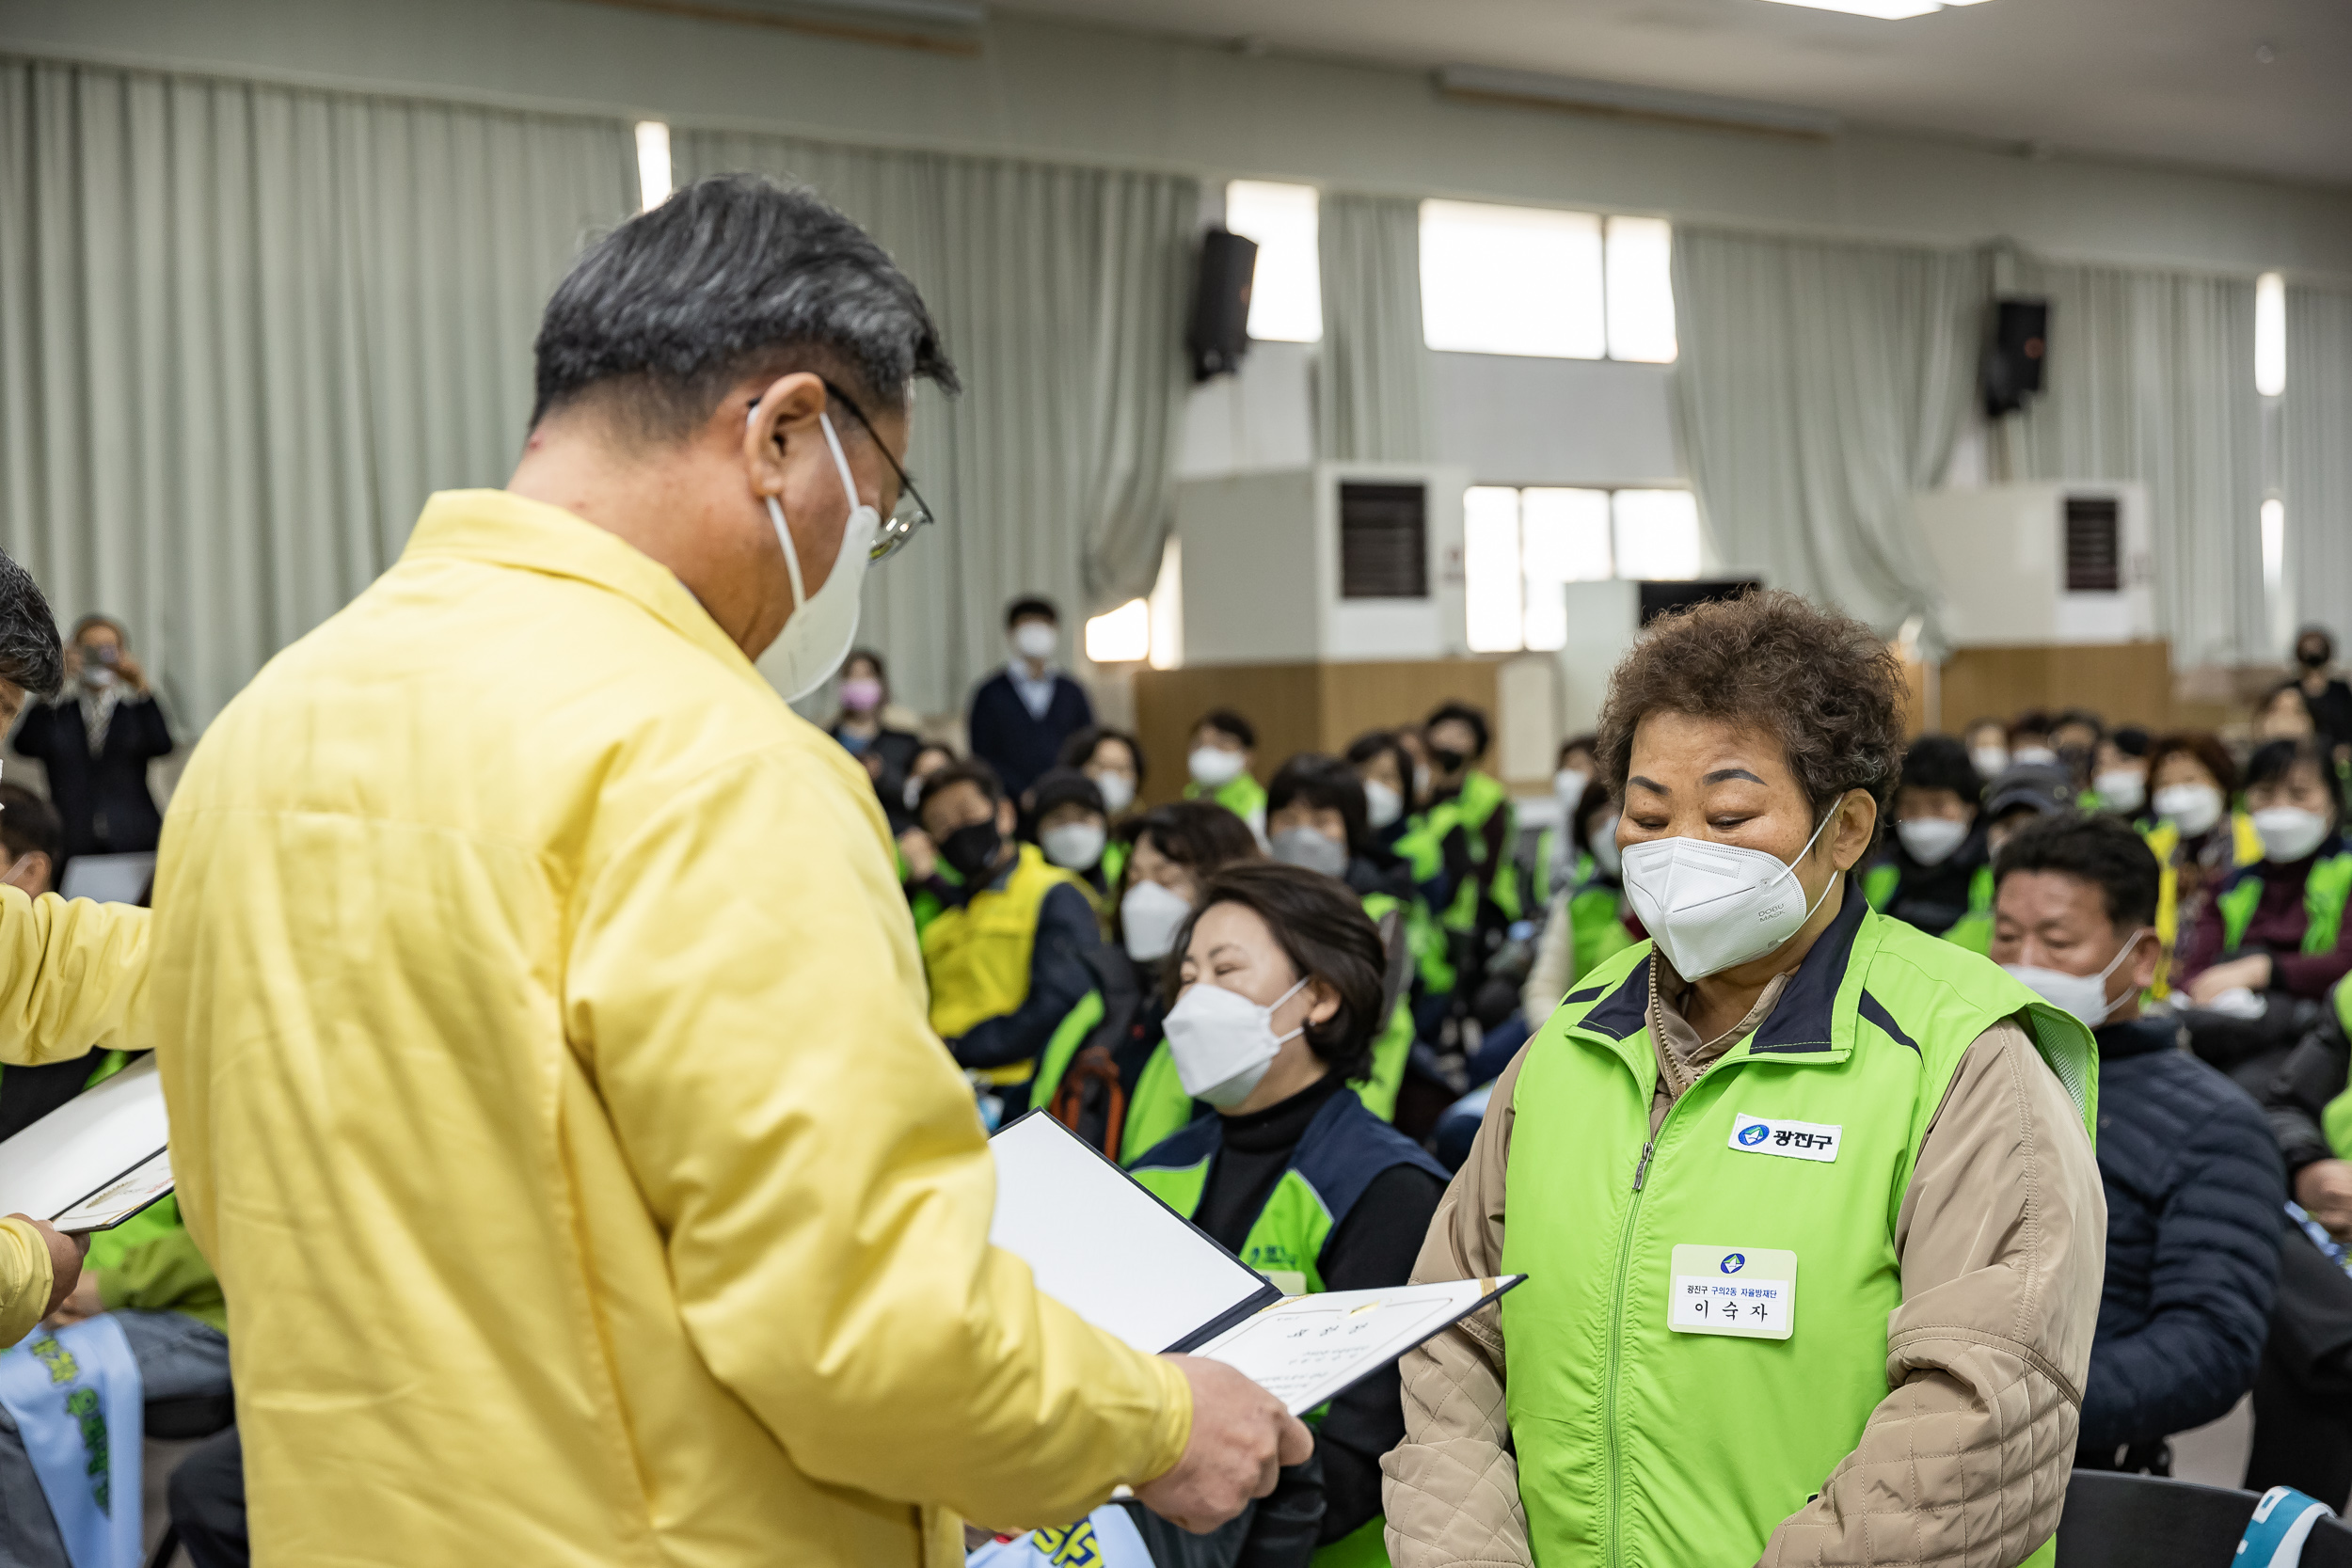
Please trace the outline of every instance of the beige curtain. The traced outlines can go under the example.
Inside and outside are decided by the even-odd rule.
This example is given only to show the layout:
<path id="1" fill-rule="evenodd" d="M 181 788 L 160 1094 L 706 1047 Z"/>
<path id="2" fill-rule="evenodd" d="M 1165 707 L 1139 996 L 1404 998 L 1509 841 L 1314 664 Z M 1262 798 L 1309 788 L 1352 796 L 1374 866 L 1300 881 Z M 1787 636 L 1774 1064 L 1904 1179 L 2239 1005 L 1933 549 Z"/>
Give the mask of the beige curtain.
<path id="1" fill-rule="evenodd" d="M 2287 382 L 2281 406 L 2283 468 L 2280 486 L 2285 526 L 2284 571 L 2301 621 L 2321 623 L 2334 629 L 2340 645 L 2352 641 L 2352 292 L 2291 287 L 2287 293 Z"/>
<path id="2" fill-rule="evenodd" d="M 677 130 L 672 142 L 678 182 L 746 170 L 807 184 L 866 228 L 917 284 L 936 316 L 966 388 L 955 401 L 920 389 L 909 467 L 943 524 L 868 578 L 860 639 L 888 656 L 895 698 L 925 712 L 961 708 L 972 684 L 1005 661 L 1001 610 L 1018 594 L 1045 593 L 1064 608 L 1066 660 L 1081 664 L 1080 620 L 1150 591 L 1172 511 L 1172 467 L 1189 372 L 1182 341 L 1199 202 L 1198 182 L 1176 176 L 844 146 L 769 135 Z"/>
<path id="3" fill-rule="evenodd" d="M 271 655 L 335 611 L 397 556 L 426 494 L 438 488 L 501 483 L 513 465 L 532 405 L 532 342 L 546 295 L 589 237 L 636 208 L 632 137 L 624 123 L 0 57 L 0 545 L 37 574 L 63 617 L 102 610 L 127 621 L 183 732 L 201 727 Z"/>
<path id="4" fill-rule="evenodd" d="M 1425 461 L 1436 454 L 1432 369 L 1423 331 L 1420 277 L 1419 200 L 1329 193 L 1319 203 L 1319 244 L 1324 330 L 1316 369 L 1318 452 L 1324 458 L 1364 461 Z"/>
<path id="5" fill-rule="evenodd" d="M 2262 468 L 2260 404 L 2254 382 L 2252 280 L 2026 261 L 2019 261 L 2014 291 L 2051 302 L 2045 389 L 2017 422 L 2024 477 L 2046 480 L 2133 480 L 2148 485 L 2159 632 L 2169 640 L 2176 667 L 2278 657 L 2265 612 L 2260 542 Z"/>
<path id="6" fill-rule="evenodd" d="M 1890 635 L 1914 614 L 1924 618 L 1926 645 L 1940 648 L 1938 576 L 1914 521 L 1910 496 L 1940 482 L 1971 395 L 1987 270 L 1974 253 L 1786 238 L 1678 226 L 1674 236 L 1674 284 L 1680 353 L 1673 377 L 1685 457 L 1718 553 L 1730 569 L 1760 569 L 1768 582 L 1839 607 Z"/>

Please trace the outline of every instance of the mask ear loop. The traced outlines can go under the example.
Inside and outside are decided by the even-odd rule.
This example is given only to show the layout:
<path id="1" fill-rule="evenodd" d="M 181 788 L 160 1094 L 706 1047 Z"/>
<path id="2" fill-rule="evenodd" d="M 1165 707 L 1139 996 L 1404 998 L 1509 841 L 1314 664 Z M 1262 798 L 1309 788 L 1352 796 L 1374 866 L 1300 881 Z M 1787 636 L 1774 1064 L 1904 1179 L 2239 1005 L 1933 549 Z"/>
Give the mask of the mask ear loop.
<path id="1" fill-rule="evenodd" d="M 1822 832 L 1840 815 L 1844 798 L 1841 794 L 1837 804 L 1824 817 L 1799 854 L 1786 868 L 1793 878 L 1796 873 L 1796 864 L 1807 856 Z M 1844 873 L 1834 868 L 1832 876 L 1820 895 L 1807 906 L 1805 918 L 1809 920 Z"/>
<path id="2" fill-rule="evenodd" d="M 2136 948 L 2143 936 L 2155 938 L 2153 927 L 2144 926 L 2136 928 L 2116 955 L 2096 977 L 2103 1007 L 2099 1018 L 2102 1024 L 2129 997 L 2129 990 L 2124 997 L 2108 1000 L 2106 994 L 2106 984 L 2114 972 Z"/>
<path id="3" fill-rule="evenodd" d="M 1273 1014 L 1290 999 L 1310 984 L 1311 976 L 1302 976 L 1298 981 L 1273 1003 L 1266 1007 L 1266 1017 L 1270 1030 Z M 1298 1027 L 1275 1038 L 1277 1046 L 1294 1037 L 1303 1036 L 1307 1025 L 1303 1020 Z"/>

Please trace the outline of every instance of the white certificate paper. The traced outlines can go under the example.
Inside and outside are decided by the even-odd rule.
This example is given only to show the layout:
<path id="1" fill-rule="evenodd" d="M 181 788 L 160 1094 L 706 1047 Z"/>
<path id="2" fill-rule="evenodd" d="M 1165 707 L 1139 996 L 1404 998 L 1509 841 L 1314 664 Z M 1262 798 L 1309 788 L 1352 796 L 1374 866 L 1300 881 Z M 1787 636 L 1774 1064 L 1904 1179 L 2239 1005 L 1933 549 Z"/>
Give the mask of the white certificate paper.
<path id="1" fill-rule="evenodd" d="M 1517 1275 L 1289 1297 L 1254 1315 L 1205 1345 L 1198 1354 L 1232 1365 L 1281 1400 L 1295 1416 L 1315 1408 L 1520 1282 L 1526 1276 Z"/>
<path id="2" fill-rule="evenodd" d="M 69 1234 L 109 1229 L 173 1193 L 175 1185 L 167 1148 L 157 1153 L 125 1175 L 51 1218 L 50 1223 L 58 1230 Z"/>

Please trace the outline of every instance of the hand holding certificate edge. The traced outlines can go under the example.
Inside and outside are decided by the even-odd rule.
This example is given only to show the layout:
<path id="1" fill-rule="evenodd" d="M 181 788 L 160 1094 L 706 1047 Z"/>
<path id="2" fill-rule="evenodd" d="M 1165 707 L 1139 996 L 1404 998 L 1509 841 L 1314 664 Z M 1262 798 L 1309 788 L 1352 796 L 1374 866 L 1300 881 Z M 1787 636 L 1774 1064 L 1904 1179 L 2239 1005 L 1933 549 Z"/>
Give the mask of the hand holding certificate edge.
<path id="1" fill-rule="evenodd" d="M 1302 1422 L 1284 1408 L 1283 1402 L 1241 1372 L 1222 1363 L 1196 1355 L 1175 1354 L 1166 1357 L 1184 1371 L 1192 1392 L 1192 1422 L 1184 1453 L 1169 1470 L 1135 1489 L 1135 1497 L 1152 1512 L 1195 1534 L 1207 1534 L 1238 1514 L 1252 1500 L 1271 1494 L 1280 1468 L 1304 1463 L 1313 1452 L 1313 1437 Z"/>

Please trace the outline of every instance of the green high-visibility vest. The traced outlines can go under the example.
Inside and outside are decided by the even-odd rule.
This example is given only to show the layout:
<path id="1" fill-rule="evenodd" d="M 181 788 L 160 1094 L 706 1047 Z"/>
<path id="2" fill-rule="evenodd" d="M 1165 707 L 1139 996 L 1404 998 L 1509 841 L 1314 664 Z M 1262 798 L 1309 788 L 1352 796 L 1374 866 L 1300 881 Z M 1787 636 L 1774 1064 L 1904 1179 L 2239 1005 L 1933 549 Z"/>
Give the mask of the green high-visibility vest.
<path id="1" fill-rule="evenodd" d="M 1623 924 L 1624 894 L 1614 884 L 1593 882 L 1570 896 L 1566 912 L 1571 924 L 1571 982 L 1596 968 L 1602 960 L 1634 944 L 1635 939 Z"/>
<path id="2" fill-rule="evenodd" d="M 1263 834 L 1266 813 L 1266 791 L 1251 775 L 1244 772 L 1210 793 L 1196 781 L 1186 784 L 1183 796 L 1187 800 L 1208 799 L 1225 807 L 1248 824 L 1256 833 Z"/>
<path id="3" fill-rule="evenodd" d="M 1420 1148 L 1366 1111 L 1353 1094 L 1333 1093 L 1311 1120 L 1287 1166 L 1246 1234 L 1240 1257 L 1289 1293 L 1318 1293 L 1326 1289 L 1320 1268 L 1323 1249 L 1374 1179 L 1398 1164 L 1415 1165 L 1445 1182 L 1450 1175 Z M 1223 1118 L 1210 1115 L 1147 1152 L 1131 1169 L 1136 1180 L 1188 1219 L 1197 1212 L 1221 1138 Z M 1361 1568 L 1388 1562 L 1380 1517 L 1314 1553 L 1312 1568 Z"/>
<path id="4" fill-rule="evenodd" d="M 1705 1071 L 1649 1133 L 1657 1058 L 1646 1026 L 1651 943 L 1641 942 L 1600 966 L 1530 1042 L 1515 1092 L 1502 1269 L 1530 1276 L 1502 1303 L 1507 1407 L 1531 1541 L 1544 1568 L 1753 1563 L 1776 1525 L 1817 1494 L 1886 1394 L 1886 1323 L 1904 1296 L 1894 1233 L 1923 1136 L 1968 1046 L 1993 1023 L 2020 1014 L 2090 1128 L 2095 1126 L 2096 1049 L 2088 1029 L 1988 962 L 1851 900 L 1815 944 L 1764 1024 Z M 1677 1245 L 1793 1251 L 1797 1260 L 1792 1338 L 1772 1340 L 1673 1331 L 1667 1326 L 1672 1250 Z M 1786 1157 L 1736 1142 L 1741 1117 L 1836 1128 L 1834 1159 Z"/>
<path id="5" fill-rule="evenodd" d="M 2317 858 L 2306 879 L 2303 896 L 2308 924 L 2300 946 L 2301 954 L 2312 955 L 2331 951 L 2341 933 L 2347 898 L 2352 900 L 2352 853 L 2338 846 L 2336 852 Z M 2216 901 L 2223 919 L 2226 952 L 2236 952 L 2258 908 L 2264 884 L 2256 867 L 2239 868 Z"/>

